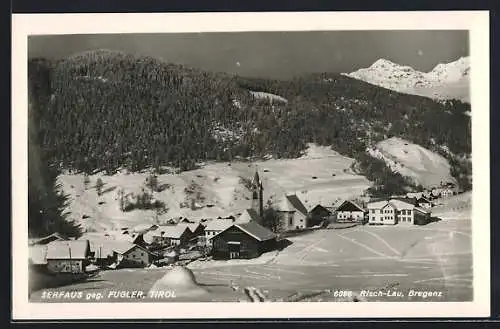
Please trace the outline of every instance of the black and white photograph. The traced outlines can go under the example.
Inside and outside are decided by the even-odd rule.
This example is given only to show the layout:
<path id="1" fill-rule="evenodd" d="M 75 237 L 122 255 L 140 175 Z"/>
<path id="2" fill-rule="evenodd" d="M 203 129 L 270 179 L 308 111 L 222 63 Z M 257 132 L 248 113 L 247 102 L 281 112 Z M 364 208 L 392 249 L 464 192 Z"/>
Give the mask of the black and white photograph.
<path id="1" fill-rule="evenodd" d="M 472 157 L 485 153 L 474 134 L 473 117 L 488 116 L 481 93 L 481 59 L 485 57 L 473 45 L 474 36 L 468 28 L 379 29 L 367 27 L 354 29 L 258 30 L 157 31 L 38 33 L 25 35 L 24 72 L 26 108 L 14 108 L 25 116 L 26 182 L 24 218 L 14 218 L 26 252 L 15 259 L 26 264 L 26 276 L 16 277 L 17 285 L 24 285 L 22 298 L 35 309 L 57 303 L 73 304 L 75 310 L 85 305 L 155 303 L 197 308 L 196 303 L 233 303 L 244 309 L 246 305 L 267 303 L 266 309 L 285 303 L 301 314 L 299 308 L 341 302 L 344 308 L 364 302 L 363 310 L 383 305 L 445 305 L 477 302 L 490 292 L 478 288 L 478 269 L 487 269 L 484 284 L 489 282 L 489 267 L 477 253 L 488 253 L 489 194 L 484 178 L 476 177 L 478 165 L 485 176 L 490 168 Z"/>

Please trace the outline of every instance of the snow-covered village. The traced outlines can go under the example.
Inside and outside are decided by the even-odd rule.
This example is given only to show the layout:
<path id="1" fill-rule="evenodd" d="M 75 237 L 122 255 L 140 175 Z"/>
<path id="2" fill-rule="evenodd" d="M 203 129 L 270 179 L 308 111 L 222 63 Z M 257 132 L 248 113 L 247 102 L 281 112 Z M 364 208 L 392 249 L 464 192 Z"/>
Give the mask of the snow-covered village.
<path id="1" fill-rule="evenodd" d="M 290 76 L 248 68 L 244 57 L 233 66 L 216 68 L 203 62 L 177 64 L 164 60 L 164 55 L 146 54 L 125 47 L 109 51 L 110 37 L 97 38 L 89 46 L 52 54 L 46 50 L 72 36 L 33 37 L 29 65 L 30 96 L 29 205 L 29 299 L 33 302 L 125 302 L 135 301 L 188 302 L 471 301 L 473 294 L 471 202 L 472 188 L 468 50 L 458 47 L 454 55 L 426 61 L 423 44 L 412 55 L 381 59 L 379 53 L 356 60 L 337 56 L 337 66 L 306 69 Z M 151 45 L 165 36 L 154 36 Z M 179 48 L 191 44 L 183 39 Z"/>

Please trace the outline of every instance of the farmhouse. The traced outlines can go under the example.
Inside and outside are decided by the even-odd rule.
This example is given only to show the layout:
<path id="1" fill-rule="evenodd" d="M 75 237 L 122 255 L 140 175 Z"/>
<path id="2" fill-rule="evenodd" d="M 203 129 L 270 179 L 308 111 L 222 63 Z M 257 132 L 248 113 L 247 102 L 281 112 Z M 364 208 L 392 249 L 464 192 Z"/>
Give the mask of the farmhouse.
<path id="1" fill-rule="evenodd" d="M 448 187 L 443 189 L 442 188 L 440 196 L 443 198 L 448 198 L 454 195 L 454 193 L 453 189 L 452 189 Z"/>
<path id="2" fill-rule="evenodd" d="M 190 234 L 189 241 L 192 242 L 200 244 L 202 241 L 204 237 L 205 233 L 205 226 L 200 223 L 190 223 L 188 224 L 184 223 L 180 223 L 178 224 L 179 228 L 184 226 L 188 228 Z"/>
<path id="3" fill-rule="evenodd" d="M 373 202 L 368 204 L 369 218 L 369 225 L 394 225 L 399 223 L 410 224 L 423 224 L 428 222 L 430 218 L 430 214 L 429 212 L 410 203 L 395 199 L 388 200 Z"/>
<path id="4" fill-rule="evenodd" d="M 343 202 L 337 207 L 336 214 L 336 218 L 338 222 L 352 222 L 359 221 L 357 222 L 363 221 L 365 212 L 363 208 L 352 201 L 347 200 Z"/>
<path id="5" fill-rule="evenodd" d="M 73 240 L 71 241 L 53 241 L 47 245 L 47 251 L 46 255 L 47 267 L 51 272 L 68 273 L 84 273 L 86 266 L 90 264 L 90 245 L 88 240 Z"/>
<path id="6" fill-rule="evenodd" d="M 211 238 L 213 246 L 212 254 L 214 259 L 229 259 L 242 258 L 246 259 L 258 257 L 263 253 L 272 250 L 276 248 L 276 234 L 255 222 L 249 222 L 247 223 L 242 223 L 234 224 L 224 230 Z"/>
<path id="7" fill-rule="evenodd" d="M 113 255 L 116 260 L 119 267 L 143 267 L 151 263 L 151 256 L 150 252 L 146 249 L 140 246 L 133 244 L 123 243 L 118 245 L 113 248 L 114 255 Z"/>
<path id="8" fill-rule="evenodd" d="M 223 231 L 229 227 L 233 224 L 233 221 L 229 219 L 218 219 L 207 222 L 205 229 L 205 237 L 206 245 L 210 247 L 212 243 L 211 238 L 217 234 Z"/>
<path id="9" fill-rule="evenodd" d="M 370 225 L 374 224 L 387 225 L 392 225 L 396 224 L 396 210 L 394 206 L 387 201 L 379 201 L 377 202 L 372 202 L 367 205 L 369 219 L 368 220 Z"/>
<path id="10" fill-rule="evenodd" d="M 162 245 L 179 246 L 185 245 L 189 240 L 191 236 L 191 231 L 187 226 L 179 225 L 162 225 L 164 226 L 159 226 L 156 230 L 147 232 L 143 236 L 144 241 L 149 244 L 154 243 Z"/>
<path id="11" fill-rule="evenodd" d="M 429 200 L 426 198 L 422 196 L 423 197 L 418 198 L 416 202 L 417 202 L 418 207 L 420 207 L 424 209 L 429 209 L 433 207 L 433 203 Z"/>
<path id="12" fill-rule="evenodd" d="M 294 194 L 292 195 L 286 195 L 283 199 L 278 205 L 276 210 L 280 219 L 282 225 L 283 231 L 289 231 L 303 229 L 307 227 L 308 212 L 306 208 L 300 199 Z"/>

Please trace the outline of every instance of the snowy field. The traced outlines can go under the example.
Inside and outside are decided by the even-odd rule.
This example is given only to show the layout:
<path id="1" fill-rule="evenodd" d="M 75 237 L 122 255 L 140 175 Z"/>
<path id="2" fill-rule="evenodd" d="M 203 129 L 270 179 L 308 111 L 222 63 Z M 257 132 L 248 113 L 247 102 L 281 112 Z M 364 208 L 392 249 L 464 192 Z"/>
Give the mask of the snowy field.
<path id="1" fill-rule="evenodd" d="M 372 184 L 363 176 L 352 174 L 349 169 L 354 160 L 340 155 L 327 147 L 322 147 L 311 144 L 307 152 L 302 158 L 273 160 L 254 162 L 211 163 L 203 164 L 200 169 L 174 174 L 167 173 L 158 176 L 159 185 L 164 187 L 163 191 L 154 193 L 155 199 L 165 203 L 166 212 L 158 217 L 159 221 L 165 221 L 173 217 L 183 216 L 195 221 L 205 218 L 214 218 L 240 214 L 251 205 L 251 194 L 242 182 L 242 178 L 251 180 L 257 168 L 264 185 L 264 199 L 273 201 L 282 198 L 285 193 L 296 193 L 305 205 L 312 208 L 320 202 L 324 205 L 332 205 L 336 200 L 358 196 Z M 67 174 L 59 176 L 64 192 L 70 195 L 69 206 L 70 218 L 74 219 L 90 230 L 100 232 L 119 229 L 123 227 L 130 227 L 140 224 L 152 223 L 156 220 L 154 210 L 136 210 L 129 212 L 122 212 L 119 207 L 118 192 L 122 188 L 125 194 L 141 192 L 141 188 L 148 190 L 144 185 L 149 173 L 127 173 L 123 172 L 110 176 L 99 174 L 90 176 L 90 183 L 85 187 L 83 174 Z M 98 196 L 94 186 L 99 177 L 103 182 L 102 195 Z M 186 188 L 192 189 L 192 193 L 186 193 Z"/>

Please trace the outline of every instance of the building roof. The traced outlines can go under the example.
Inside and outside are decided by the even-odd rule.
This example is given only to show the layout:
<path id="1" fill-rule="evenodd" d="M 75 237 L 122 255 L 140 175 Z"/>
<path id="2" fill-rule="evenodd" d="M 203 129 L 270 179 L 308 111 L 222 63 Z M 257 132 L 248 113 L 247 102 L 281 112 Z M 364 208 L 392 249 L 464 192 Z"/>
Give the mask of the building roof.
<path id="1" fill-rule="evenodd" d="M 337 209 L 337 211 L 363 211 L 364 213 L 364 209 L 360 206 L 358 205 L 354 202 L 349 200 L 345 200 Z"/>
<path id="2" fill-rule="evenodd" d="M 297 211 L 307 216 L 308 212 L 306 208 L 302 202 L 297 196 L 298 195 L 292 194 L 294 195 L 288 195 L 284 197 L 277 207 L 277 211 L 288 212 L 292 212 Z"/>
<path id="3" fill-rule="evenodd" d="M 30 245 L 40 245 L 47 244 L 53 241 L 60 240 L 58 241 L 69 240 L 58 232 L 56 232 L 47 236 L 38 238 L 30 239 L 29 242 Z"/>
<path id="4" fill-rule="evenodd" d="M 398 200 L 406 203 L 411 204 L 416 206 L 417 204 L 417 200 L 416 198 L 400 197 L 394 197 L 396 198 L 391 198 L 391 200 Z"/>
<path id="5" fill-rule="evenodd" d="M 368 203 L 367 206 L 368 209 L 380 209 L 386 206 L 389 202 L 385 200 L 381 200 L 383 201 L 377 201 Z"/>
<path id="6" fill-rule="evenodd" d="M 152 243 L 155 237 L 161 237 L 173 239 L 180 239 L 182 235 L 186 232 L 190 232 L 190 229 L 185 225 L 162 225 L 155 230 L 147 232 L 143 235 L 143 240 L 148 243 Z"/>
<path id="7" fill-rule="evenodd" d="M 53 241 L 47 245 L 47 259 L 83 259 L 87 258 L 88 252 L 90 251 L 90 247 L 89 240 L 73 240 L 69 241 Z"/>
<path id="8" fill-rule="evenodd" d="M 405 195 L 409 198 L 414 198 L 418 199 L 422 197 L 423 196 L 423 192 L 409 192 Z"/>
<path id="9" fill-rule="evenodd" d="M 237 222 L 240 223 L 245 223 L 253 221 L 258 221 L 260 220 L 260 216 L 258 214 L 254 209 L 247 209 L 238 217 Z"/>
<path id="10" fill-rule="evenodd" d="M 430 214 L 430 211 L 428 211 L 420 207 L 415 207 L 414 210 L 418 211 L 427 215 L 428 214 Z"/>
<path id="11" fill-rule="evenodd" d="M 226 229 L 232 225 L 233 223 L 233 221 L 232 220 L 224 219 L 217 219 L 207 222 L 207 224 L 205 228 L 206 231 L 222 231 Z"/>
<path id="12" fill-rule="evenodd" d="M 247 223 L 235 224 L 235 226 L 260 241 L 266 241 L 271 239 L 276 238 L 276 234 L 264 227 L 255 222 L 252 221 Z"/>
<path id="13" fill-rule="evenodd" d="M 36 265 L 42 265 L 47 264 L 47 257 L 46 259 L 47 253 L 47 246 L 45 245 L 34 245 L 29 247 L 29 258 L 32 263 Z"/>
<path id="14" fill-rule="evenodd" d="M 189 232 L 194 233 L 201 225 L 202 227 L 204 226 L 199 223 L 180 223 L 176 225 L 180 227 L 186 227 L 191 231 Z"/>
<path id="15" fill-rule="evenodd" d="M 246 223 L 241 223 L 233 224 L 217 234 L 208 239 L 213 239 L 214 237 L 219 236 L 224 232 L 230 228 L 234 226 L 251 236 L 259 241 L 266 241 L 271 239 L 276 238 L 276 234 L 264 227 L 253 221 Z"/>
<path id="16" fill-rule="evenodd" d="M 396 199 L 392 199 L 388 202 L 392 205 L 397 209 L 400 210 L 410 210 L 415 208 L 415 205 L 401 200 Z"/>
<path id="17" fill-rule="evenodd" d="M 309 212 L 310 213 L 311 213 L 317 210 L 323 210 L 331 214 L 331 210 L 327 207 L 320 205 L 322 204 L 318 204 L 312 208 Z"/>
<path id="18" fill-rule="evenodd" d="M 428 203 L 432 203 L 430 200 L 425 197 L 421 196 L 423 197 L 418 198 L 417 201 L 419 203 L 425 202 Z"/>

